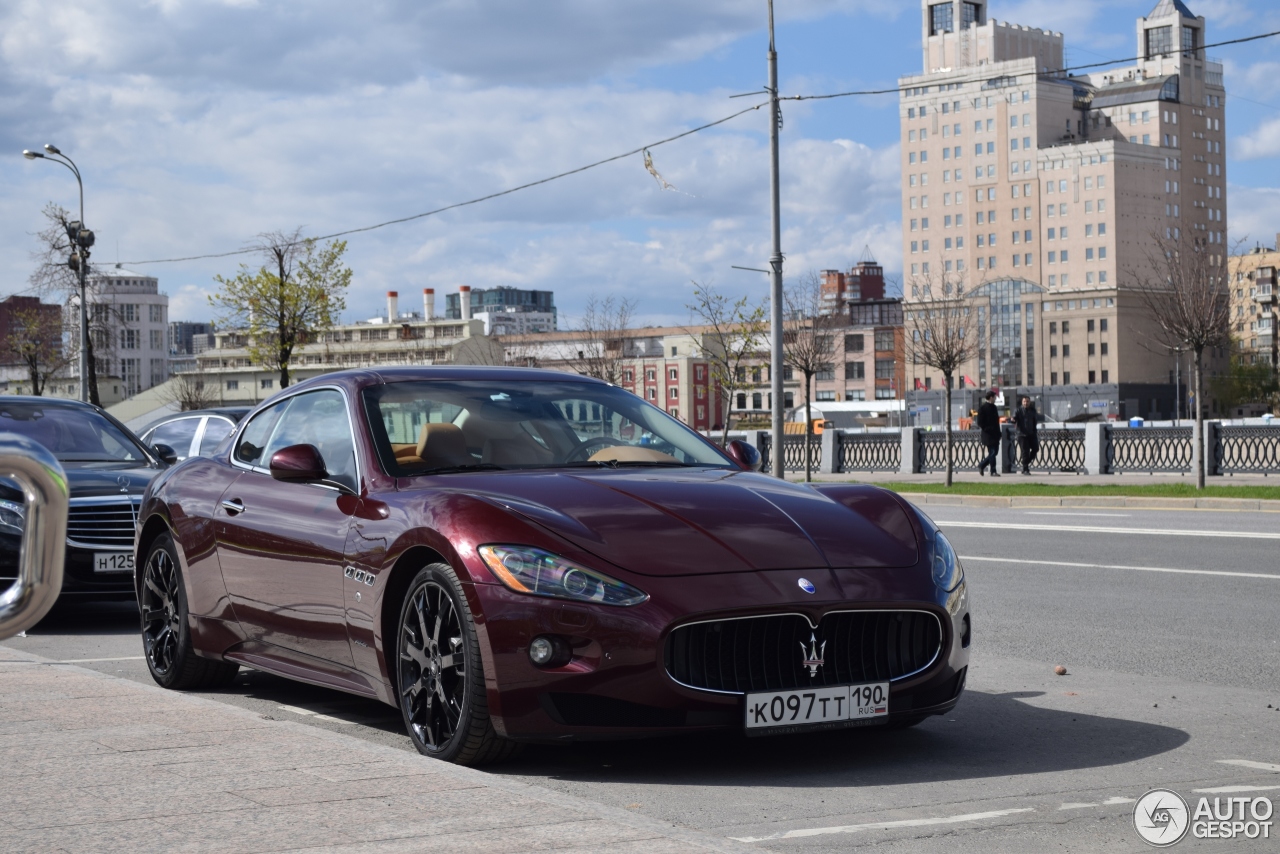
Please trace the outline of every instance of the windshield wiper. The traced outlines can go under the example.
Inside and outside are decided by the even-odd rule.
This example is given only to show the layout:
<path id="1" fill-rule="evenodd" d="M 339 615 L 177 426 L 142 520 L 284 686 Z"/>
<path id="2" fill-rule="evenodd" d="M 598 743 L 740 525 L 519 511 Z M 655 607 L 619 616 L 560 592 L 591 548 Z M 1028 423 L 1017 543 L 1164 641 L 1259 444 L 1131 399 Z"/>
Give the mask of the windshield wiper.
<path id="1" fill-rule="evenodd" d="M 477 463 L 473 464 L 464 464 L 438 467 L 412 473 L 418 475 L 424 475 L 467 472 L 478 471 L 486 471 L 505 470 L 506 467 L 490 463 Z"/>

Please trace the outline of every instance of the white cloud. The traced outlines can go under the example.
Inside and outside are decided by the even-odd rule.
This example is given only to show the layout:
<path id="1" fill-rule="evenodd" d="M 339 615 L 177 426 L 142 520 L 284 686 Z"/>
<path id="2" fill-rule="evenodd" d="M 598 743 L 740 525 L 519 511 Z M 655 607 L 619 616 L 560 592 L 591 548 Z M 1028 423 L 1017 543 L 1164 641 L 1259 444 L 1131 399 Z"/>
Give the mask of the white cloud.
<path id="1" fill-rule="evenodd" d="M 1280 116 L 1263 122 L 1251 132 L 1237 140 L 1234 147 L 1234 156 L 1239 159 L 1246 160 L 1280 157 Z"/>
<path id="2" fill-rule="evenodd" d="M 1230 186 L 1230 240 L 1245 242 L 1245 248 L 1251 248 L 1257 244 L 1272 247 L 1276 246 L 1276 240 L 1280 238 L 1280 187 L 1246 187 Z"/>

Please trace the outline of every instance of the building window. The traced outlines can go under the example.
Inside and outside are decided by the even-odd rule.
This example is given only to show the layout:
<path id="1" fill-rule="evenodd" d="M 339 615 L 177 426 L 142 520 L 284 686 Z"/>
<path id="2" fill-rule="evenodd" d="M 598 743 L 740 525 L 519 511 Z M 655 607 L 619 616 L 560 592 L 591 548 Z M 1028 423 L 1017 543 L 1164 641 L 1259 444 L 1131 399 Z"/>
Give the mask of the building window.
<path id="1" fill-rule="evenodd" d="M 656 371 L 653 369 L 648 369 L 646 372 L 646 381 L 651 382 L 656 381 Z"/>
<path id="2" fill-rule="evenodd" d="M 893 330 L 877 330 L 875 333 L 875 350 L 881 352 L 893 351 L 895 348 L 895 336 Z"/>
<path id="3" fill-rule="evenodd" d="M 677 400 L 679 397 L 679 390 L 676 386 L 669 389 L 668 397 L 672 400 Z"/>
<path id="4" fill-rule="evenodd" d="M 652 401 L 656 401 L 657 397 L 657 393 L 655 388 L 648 388 L 646 396 L 648 400 Z"/>
<path id="5" fill-rule="evenodd" d="M 1109 370 L 1101 370 L 1101 381 L 1104 385 L 1109 383 Z"/>
<path id="6" fill-rule="evenodd" d="M 836 379 L 835 374 L 835 366 L 831 363 L 827 363 L 820 366 L 815 376 L 818 381 L 832 381 Z"/>
<path id="7" fill-rule="evenodd" d="M 864 336 L 860 334 L 846 336 L 845 341 L 845 352 L 863 352 L 864 348 Z"/>
<path id="8" fill-rule="evenodd" d="M 670 408 L 669 413 L 672 418 L 679 419 L 679 412 L 678 408 Z"/>
<path id="9" fill-rule="evenodd" d="M 136 304 L 122 304 L 121 309 L 122 319 L 126 322 L 137 322 L 140 318 L 139 306 Z"/>
<path id="10" fill-rule="evenodd" d="M 1105 356 L 1109 354 L 1109 346 L 1107 342 L 1101 342 L 1101 355 Z"/>
<path id="11" fill-rule="evenodd" d="M 127 350 L 134 350 L 139 349 L 140 341 L 140 330 L 125 329 L 121 331 L 121 348 Z"/>
<path id="12" fill-rule="evenodd" d="M 1071 385 L 1071 375 L 1069 371 L 1065 371 L 1067 372 L 1063 372 L 1063 385 Z"/>
<path id="13" fill-rule="evenodd" d="M 815 393 L 815 400 L 821 402 L 828 401 L 832 402 L 836 400 L 836 394 L 834 390 L 822 391 L 820 390 Z"/>
<path id="14" fill-rule="evenodd" d="M 238 380 L 226 380 L 226 389 L 229 391 L 239 390 L 239 384 Z"/>
<path id="15" fill-rule="evenodd" d="M 705 366 L 700 365 L 695 367 L 695 375 L 696 381 L 701 382 L 705 381 Z"/>
<path id="16" fill-rule="evenodd" d="M 1051 372 L 1050 377 L 1050 385 L 1056 386 L 1058 383 L 1058 376 L 1057 372 Z"/>
<path id="17" fill-rule="evenodd" d="M 865 362 L 847 362 L 845 368 L 845 380 L 861 380 L 865 379 Z"/>
<path id="18" fill-rule="evenodd" d="M 669 381 L 678 381 L 678 369 L 672 367 L 669 371 Z"/>
<path id="19" fill-rule="evenodd" d="M 875 362 L 875 379 L 893 379 L 895 375 L 895 361 L 891 359 L 885 360 L 877 359 Z"/>
<path id="20" fill-rule="evenodd" d="M 159 304 L 151 304 L 149 307 L 149 312 L 150 322 L 155 323 L 164 323 L 164 307 Z"/>
<path id="21" fill-rule="evenodd" d="M 260 379 L 260 389 L 270 389 L 274 387 L 274 379 Z"/>
<path id="22" fill-rule="evenodd" d="M 756 410 L 763 409 L 762 394 L 757 392 L 752 394 L 752 408 Z"/>
<path id="23" fill-rule="evenodd" d="M 623 371 L 623 378 L 625 382 L 632 382 L 634 377 L 632 370 L 628 369 Z"/>
<path id="24" fill-rule="evenodd" d="M 952 2 L 934 4 L 930 8 L 930 35 L 954 32 L 954 8 Z"/>
<path id="25" fill-rule="evenodd" d="M 865 391 L 861 390 L 846 390 L 844 397 L 845 401 L 850 402 L 861 401 L 865 401 Z"/>

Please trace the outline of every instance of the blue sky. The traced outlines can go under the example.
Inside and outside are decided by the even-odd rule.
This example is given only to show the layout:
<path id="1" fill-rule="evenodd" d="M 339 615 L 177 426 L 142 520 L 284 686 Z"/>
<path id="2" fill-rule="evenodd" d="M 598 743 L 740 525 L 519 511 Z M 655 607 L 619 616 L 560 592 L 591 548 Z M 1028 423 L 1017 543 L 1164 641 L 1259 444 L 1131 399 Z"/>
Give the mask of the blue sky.
<path id="1" fill-rule="evenodd" d="M 96 261 L 156 259 L 237 249 L 261 231 L 302 227 L 313 235 L 380 222 L 475 197 L 613 155 L 725 115 L 752 102 L 727 96 L 759 89 L 765 78 L 765 0 L 651 0 L 646 5 L 604 0 L 424 0 L 152 0 L 148 2 L 7 0 L 0 5 L 0 149 L 13 155 L 0 158 L 0 294 L 25 290 L 39 210 L 49 200 L 74 206 L 74 180 L 64 170 L 18 157 L 20 150 L 52 141 L 78 160 L 87 178 L 87 220 L 99 235 Z M 348 259 L 355 272 L 348 317 L 372 316 L 394 288 L 407 306 L 425 286 L 442 292 L 501 284 L 555 290 L 562 317 L 572 318 L 591 294 L 631 295 L 648 323 L 684 322 L 693 280 L 764 297 L 765 277 L 731 270 L 732 265 L 761 266 L 769 252 L 766 116 L 761 112 L 653 151 L 656 167 L 682 192 L 662 191 L 636 157 L 497 201 L 351 238 Z M 897 99 L 874 97 L 786 105 L 782 148 L 784 235 L 788 274 L 848 265 L 868 246 L 891 272 L 901 269 Z M 885 87 L 920 69 L 918 4 L 867 0 L 777 0 L 778 42 L 784 95 Z M 1280 39 L 1209 51 L 1227 63 L 1231 236 L 1273 243 L 1280 228 Z M 1063 31 L 1072 64 L 1131 55 L 1136 51 L 1135 22 L 1155 0 L 993 0 L 991 17 Z M 235 258 L 137 267 L 160 277 L 175 319 L 208 319 L 213 275 L 234 273 Z M 1280 5 L 1271 0 L 1187 0 L 1194 12 L 1208 17 L 1211 42 L 1280 28 Z"/>

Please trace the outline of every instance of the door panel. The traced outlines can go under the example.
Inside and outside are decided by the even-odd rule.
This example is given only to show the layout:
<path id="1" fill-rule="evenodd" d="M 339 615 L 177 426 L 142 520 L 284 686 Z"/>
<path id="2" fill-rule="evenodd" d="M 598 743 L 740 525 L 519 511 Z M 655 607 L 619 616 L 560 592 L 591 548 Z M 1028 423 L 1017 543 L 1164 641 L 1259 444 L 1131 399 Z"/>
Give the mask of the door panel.
<path id="1" fill-rule="evenodd" d="M 316 485 L 279 482 L 257 471 L 244 473 L 223 495 L 216 510 L 219 563 L 238 619 L 251 637 L 348 666 L 352 663 L 343 607 L 343 557 L 351 517 L 341 509 L 338 490 Z M 230 512 L 227 504 L 242 506 L 242 511 Z"/>

